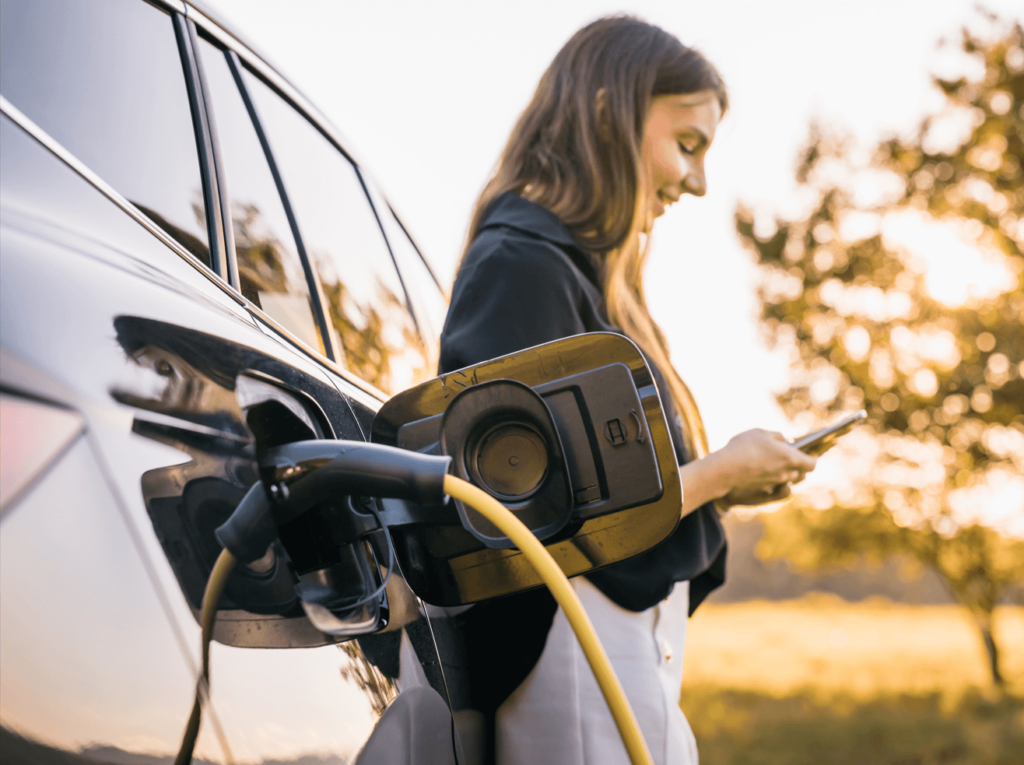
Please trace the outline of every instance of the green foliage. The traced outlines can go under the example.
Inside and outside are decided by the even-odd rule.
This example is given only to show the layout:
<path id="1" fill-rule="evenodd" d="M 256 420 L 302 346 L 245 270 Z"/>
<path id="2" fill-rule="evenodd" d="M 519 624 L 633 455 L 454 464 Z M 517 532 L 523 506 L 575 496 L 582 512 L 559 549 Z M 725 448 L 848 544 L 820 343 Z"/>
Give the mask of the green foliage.
<path id="1" fill-rule="evenodd" d="M 750 691 L 725 691 L 717 687 L 684 687 L 681 703 L 697 739 L 702 763 L 706 765 L 756 763 L 760 765 L 793 765 L 829 763 L 834 765 L 956 763 L 966 765 L 1000 765 L 1018 762 L 1024 743 L 1024 702 L 1009 697 L 993 702 L 971 693 L 950 707 L 940 694 L 883 696 L 869 701 L 840 697 L 824 699 L 812 691 L 782 698 Z"/>
<path id="2" fill-rule="evenodd" d="M 892 555 L 909 552 L 920 562 L 934 569 L 941 575 L 955 597 L 980 618 L 990 615 L 1007 587 L 1021 579 L 1024 556 L 1024 541 L 1004 536 L 978 524 L 960 527 L 951 537 L 941 534 L 929 525 L 902 526 L 895 522 L 890 512 L 880 502 L 872 506 L 855 508 L 838 506 L 824 512 L 795 502 L 766 519 L 766 535 L 756 548 L 759 556 L 767 558 L 785 558 L 801 568 L 816 570 L 855 565 L 864 560 L 880 563 Z"/>
<path id="3" fill-rule="evenodd" d="M 864 557 L 877 560 L 905 552 L 939 572 L 955 596 L 972 611 L 989 651 L 994 679 L 999 682 L 997 652 L 991 637 L 991 612 L 1001 595 L 1024 575 L 1024 544 L 983 526 L 985 504 L 1024 473 L 1024 49 L 1024 31 L 1018 23 L 988 41 L 964 31 L 960 47 L 984 71 L 979 79 L 934 80 L 946 97 L 946 109 L 923 122 L 915 137 L 884 140 L 868 161 L 857 163 L 846 142 L 815 127 L 797 170 L 797 181 L 815 203 L 806 217 L 769 224 L 741 206 L 736 215 L 737 231 L 756 257 L 761 271 L 761 318 L 770 342 L 792 354 L 792 385 L 778 399 L 787 414 L 806 423 L 831 421 L 842 411 L 866 408 L 871 439 L 857 441 L 860 459 L 868 463 L 847 486 L 804 497 L 766 521 L 766 536 L 759 552 L 814 568 L 847 565 Z M 954 263 L 943 273 L 941 258 Z"/>

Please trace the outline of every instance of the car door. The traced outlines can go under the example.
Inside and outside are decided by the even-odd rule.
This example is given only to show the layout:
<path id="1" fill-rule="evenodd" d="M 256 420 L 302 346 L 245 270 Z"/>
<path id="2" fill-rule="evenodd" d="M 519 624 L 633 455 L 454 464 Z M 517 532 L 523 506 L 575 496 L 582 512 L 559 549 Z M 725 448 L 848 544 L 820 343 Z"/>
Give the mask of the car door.
<path id="1" fill-rule="evenodd" d="M 264 443 L 319 437 L 358 438 L 363 432 L 348 400 L 316 355 L 333 353 L 314 276 L 303 259 L 276 184 L 232 176 L 219 148 L 213 86 L 199 77 L 202 60 L 194 27 L 175 11 L 136 0 L 48 3 L 4 1 L 2 8 L 2 292 L 3 498 L 0 518 L 2 638 L 0 661 L 0 724 L 6 754 L 33 760 L 57 749 L 69 757 L 135 763 L 139 754 L 173 756 L 187 715 L 199 665 L 198 597 L 210 564 L 210 533 L 256 477 L 255 452 Z M 390 761 L 392 738 L 427 761 L 453 760 L 450 719 L 426 618 L 397 576 L 387 587 L 393 630 L 337 648 L 295 604 L 280 556 L 272 548 L 229 587 L 213 653 L 213 690 L 196 755 L 211 762 L 292 760 L 314 753 L 336 761 Z M 237 238 L 231 197 L 246 203 Z M 304 647 L 285 651 L 252 650 L 268 645 Z"/>
<path id="2" fill-rule="evenodd" d="M 416 354 L 421 343 L 400 282 L 354 165 L 300 112 L 213 33 L 219 31 L 203 21 L 196 46 L 212 121 L 218 134 L 223 173 L 241 290 L 250 297 L 249 307 L 262 329 L 317 361 L 317 371 L 334 381 L 354 411 L 375 410 L 380 401 L 366 394 L 366 380 L 380 387 L 411 384 L 429 375 L 431 362 Z M 395 571 L 389 585 L 390 603 L 394 605 L 388 626 L 378 634 L 361 637 L 345 651 L 375 683 L 388 685 L 400 708 L 409 704 L 402 732 L 376 733 L 361 756 L 371 762 L 386 739 L 387 759 L 394 758 L 396 745 L 432 758 L 423 736 L 438 730 L 432 711 L 419 723 L 420 714 L 407 717 L 412 709 L 447 709 L 447 696 L 426 614 Z M 295 274 L 293 306 L 266 300 L 267 274 Z M 307 316 L 307 326 L 317 323 L 317 334 L 288 331 L 297 307 L 307 300 L 323 302 Z M 289 258 L 304 265 L 305 284 L 298 277 L 299 269 L 286 264 Z M 282 265 L 267 269 L 268 252 L 280 259 Z M 451 749 L 450 715 L 444 745 Z M 378 713 L 384 702 L 378 697 L 373 701 Z M 290 707 L 280 714 L 296 714 Z"/>

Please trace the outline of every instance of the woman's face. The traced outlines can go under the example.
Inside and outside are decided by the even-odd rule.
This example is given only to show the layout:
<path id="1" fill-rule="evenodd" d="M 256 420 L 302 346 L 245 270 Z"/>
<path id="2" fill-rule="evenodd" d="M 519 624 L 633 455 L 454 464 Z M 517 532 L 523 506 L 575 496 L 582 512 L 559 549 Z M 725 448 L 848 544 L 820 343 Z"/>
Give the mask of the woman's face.
<path id="1" fill-rule="evenodd" d="M 702 196 L 706 193 L 704 157 L 714 137 L 722 112 L 717 96 L 710 89 L 689 94 L 657 96 L 653 100 L 643 134 L 641 153 L 647 194 L 652 219 L 662 216 L 667 206 L 677 201 L 685 193 Z"/>

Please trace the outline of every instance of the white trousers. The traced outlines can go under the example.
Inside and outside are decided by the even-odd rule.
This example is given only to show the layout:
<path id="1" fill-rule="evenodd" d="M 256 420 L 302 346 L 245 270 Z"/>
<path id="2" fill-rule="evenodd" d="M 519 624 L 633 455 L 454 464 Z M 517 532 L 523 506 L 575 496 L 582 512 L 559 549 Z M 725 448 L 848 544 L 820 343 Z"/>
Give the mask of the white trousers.
<path id="1" fill-rule="evenodd" d="M 540 660 L 524 681 L 496 711 L 496 765 L 629 765 L 628 756 L 606 702 L 562 608 L 558 608 Z M 617 606 L 585 578 L 579 576 L 571 581 L 597 632 L 637 718 L 656 765 L 698 765 L 695 737 L 679 706 L 689 595 L 689 582 L 677 583 L 668 599 L 639 614 Z"/>

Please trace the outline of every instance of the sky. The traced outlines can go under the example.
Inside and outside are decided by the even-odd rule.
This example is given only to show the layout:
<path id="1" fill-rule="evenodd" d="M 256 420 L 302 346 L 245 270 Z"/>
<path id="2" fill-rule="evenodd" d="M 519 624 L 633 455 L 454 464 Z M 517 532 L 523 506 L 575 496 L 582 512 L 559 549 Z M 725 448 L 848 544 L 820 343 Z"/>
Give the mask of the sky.
<path id="1" fill-rule="evenodd" d="M 756 318 L 756 268 L 734 232 L 733 215 L 741 202 L 763 215 L 799 212 L 793 170 L 812 121 L 836 126 L 865 148 L 894 133 L 912 133 L 923 116 L 940 108 L 943 100 L 930 79 L 932 73 L 952 74 L 965 65 L 954 49 L 939 50 L 940 39 L 957 40 L 962 25 L 982 23 L 968 0 L 803 2 L 571 2 L 330 2 L 315 0 L 210 0 L 210 4 L 333 120 L 356 155 L 373 174 L 445 284 L 451 285 L 471 210 L 513 126 L 555 53 L 578 28 L 600 16 L 624 11 L 655 23 L 704 53 L 718 67 L 730 91 L 730 107 L 706 160 L 709 194 L 678 203 L 656 224 L 645 284 L 650 309 L 669 339 L 674 364 L 692 389 L 703 413 L 712 448 L 722 447 L 732 435 L 752 427 L 776 428 L 792 438 L 802 434 L 776 407 L 772 391 L 785 387 L 786 362 L 762 343 Z M 984 6 L 1010 20 L 1024 17 L 1019 1 L 991 0 Z"/>

